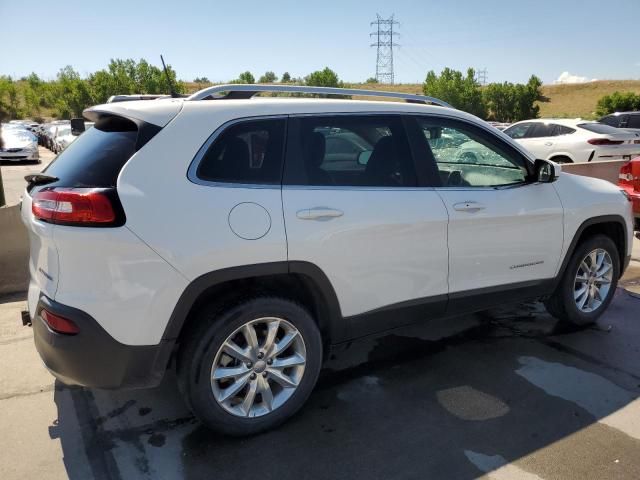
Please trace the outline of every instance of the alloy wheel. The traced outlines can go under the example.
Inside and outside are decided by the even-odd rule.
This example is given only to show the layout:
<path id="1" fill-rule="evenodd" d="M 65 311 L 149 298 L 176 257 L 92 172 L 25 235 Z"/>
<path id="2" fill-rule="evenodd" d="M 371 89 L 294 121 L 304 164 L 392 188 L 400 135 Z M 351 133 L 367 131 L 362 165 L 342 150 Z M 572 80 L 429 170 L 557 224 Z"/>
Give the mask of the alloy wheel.
<path id="1" fill-rule="evenodd" d="M 613 262 L 608 252 L 603 249 L 599 248 L 588 253 L 580 263 L 577 270 L 574 282 L 574 299 L 579 310 L 585 313 L 590 313 L 598 309 L 607 298 L 613 277 Z"/>
<path id="2" fill-rule="evenodd" d="M 283 405 L 295 392 L 304 374 L 306 361 L 306 349 L 303 337 L 291 323 L 281 318 L 273 317 L 264 317 L 247 322 L 229 335 L 217 352 L 211 370 L 211 386 L 214 397 L 220 406 L 233 415 L 241 417 L 257 417 L 268 414 Z"/>

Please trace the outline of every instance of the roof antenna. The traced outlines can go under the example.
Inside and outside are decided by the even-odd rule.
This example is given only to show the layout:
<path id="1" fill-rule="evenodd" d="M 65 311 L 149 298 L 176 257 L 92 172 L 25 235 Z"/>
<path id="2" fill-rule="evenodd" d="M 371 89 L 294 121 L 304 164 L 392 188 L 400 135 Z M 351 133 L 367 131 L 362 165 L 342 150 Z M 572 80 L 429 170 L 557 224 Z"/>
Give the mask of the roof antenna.
<path id="1" fill-rule="evenodd" d="M 169 75 L 162 55 L 160 55 L 161 60 L 166 78 L 169 86 L 170 93 L 172 98 L 182 98 L 181 94 L 177 93 Z"/>

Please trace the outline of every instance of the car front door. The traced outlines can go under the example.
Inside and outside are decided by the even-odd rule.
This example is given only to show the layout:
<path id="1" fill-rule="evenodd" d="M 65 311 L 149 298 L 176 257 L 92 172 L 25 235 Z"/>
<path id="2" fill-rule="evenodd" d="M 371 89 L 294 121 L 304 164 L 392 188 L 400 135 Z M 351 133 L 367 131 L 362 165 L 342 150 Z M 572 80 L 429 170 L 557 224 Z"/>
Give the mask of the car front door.
<path id="1" fill-rule="evenodd" d="M 541 286 L 554 277 L 559 262 L 563 240 L 563 208 L 552 184 L 531 182 L 529 162 L 519 151 L 488 130 L 464 121 L 436 116 L 412 116 L 427 145 L 424 162 L 435 165 L 438 172 L 436 189 L 448 211 L 449 282 L 450 304 L 455 309 L 455 299 L 472 299 L 475 307 L 490 299 L 487 293 L 502 291 L 530 293 L 532 287 Z"/>
<path id="2" fill-rule="evenodd" d="M 447 212 L 438 194 L 432 189 L 419 188 L 414 165 L 401 115 L 334 115 L 290 116 L 282 196 L 288 246 L 288 258 L 293 272 L 309 263 L 322 270 L 334 288 L 343 317 L 348 317 L 346 324 L 351 328 L 346 336 L 358 336 L 425 319 L 430 314 L 444 313 L 448 293 Z"/>

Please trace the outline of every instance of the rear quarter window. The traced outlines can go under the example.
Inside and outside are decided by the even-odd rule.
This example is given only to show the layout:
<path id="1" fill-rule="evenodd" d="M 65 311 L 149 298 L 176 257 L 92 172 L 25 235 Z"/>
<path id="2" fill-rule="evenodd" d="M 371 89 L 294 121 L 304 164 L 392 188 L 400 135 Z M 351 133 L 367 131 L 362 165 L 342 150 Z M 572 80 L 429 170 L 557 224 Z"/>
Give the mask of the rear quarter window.
<path id="1" fill-rule="evenodd" d="M 119 173 L 124 165 L 133 155 L 137 151 L 159 131 L 160 127 L 149 124 L 138 125 L 131 121 L 123 118 L 110 116 L 101 118 L 94 127 L 84 132 L 59 155 L 42 173 L 59 178 L 54 186 L 81 187 L 115 187 Z"/>

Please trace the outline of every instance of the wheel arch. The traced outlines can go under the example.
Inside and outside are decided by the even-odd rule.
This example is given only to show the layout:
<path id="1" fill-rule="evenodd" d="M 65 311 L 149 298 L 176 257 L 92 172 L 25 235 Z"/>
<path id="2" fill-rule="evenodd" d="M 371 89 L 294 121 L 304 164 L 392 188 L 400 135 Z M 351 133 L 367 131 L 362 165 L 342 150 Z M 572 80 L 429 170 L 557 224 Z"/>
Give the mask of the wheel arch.
<path id="1" fill-rule="evenodd" d="M 294 261 L 282 261 L 233 267 L 210 272 L 198 277 L 189 284 L 180 297 L 171 315 L 163 336 L 163 340 L 178 344 L 184 333 L 188 331 L 195 320 L 197 310 L 206 303 L 220 301 L 221 305 L 238 301 L 244 297 L 263 294 L 284 297 L 298 302 L 310 310 L 320 329 L 325 347 L 332 343 L 336 343 L 348 338 L 348 327 L 343 319 L 336 294 L 326 274 L 316 265 L 308 262 Z"/>
<path id="2" fill-rule="evenodd" d="M 618 249 L 621 270 L 619 275 L 622 276 L 625 267 L 627 240 L 627 228 L 626 223 L 623 217 L 619 215 L 605 215 L 590 218 L 586 220 L 580 225 L 576 231 L 564 257 L 557 276 L 557 283 L 562 278 L 568 265 L 569 261 L 580 242 L 596 234 L 603 234 L 610 237 L 614 242 Z"/>

